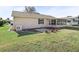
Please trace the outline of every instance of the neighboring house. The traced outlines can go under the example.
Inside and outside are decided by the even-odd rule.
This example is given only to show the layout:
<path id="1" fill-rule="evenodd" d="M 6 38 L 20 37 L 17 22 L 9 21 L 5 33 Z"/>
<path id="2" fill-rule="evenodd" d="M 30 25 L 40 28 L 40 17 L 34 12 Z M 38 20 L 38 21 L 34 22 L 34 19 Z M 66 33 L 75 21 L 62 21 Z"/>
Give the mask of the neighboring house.
<path id="1" fill-rule="evenodd" d="M 78 17 L 66 16 L 68 17 L 64 17 L 64 19 L 67 19 L 67 26 L 70 26 L 79 25 L 79 17 L 77 16 Z"/>
<path id="2" fill-rule="evenodd" d="M 40 29 L 43 29 L 44 30 L 44 29 L 47 30 L 48 29 L 56 28 L 56 27 L 63 27 L 68 25 L 75 25 L 75 24 L 79 24 L 77 21 L 75 20 L 76 18 L 72 18 L 72 17 L 65 17 L 65 18 L 56 18 L 57 17 L 49 16 L 49 15 L 43 15 L 43 14 L 41 14 L 34 11 L 34 8 L 33 8 L 33 12 L 31 11 L 32 9 L 30 8 L 29 10 L 27 10 L 27 7 L 25 11 L 22 12 L 21 11 L 12 11 L 12 16 L 14 21 L 13 21 L 13 25 L 12 28 L 13 30 L 20 31 L 20 30 L 26 30 L 26 29 L 37 29 L 40 30 Z M 29 11 L 30 10 L 30 11 Z M 27 11 L 28 11 L 28 12 Z M 77 18 L 78 18 L 78 17 Z"/>

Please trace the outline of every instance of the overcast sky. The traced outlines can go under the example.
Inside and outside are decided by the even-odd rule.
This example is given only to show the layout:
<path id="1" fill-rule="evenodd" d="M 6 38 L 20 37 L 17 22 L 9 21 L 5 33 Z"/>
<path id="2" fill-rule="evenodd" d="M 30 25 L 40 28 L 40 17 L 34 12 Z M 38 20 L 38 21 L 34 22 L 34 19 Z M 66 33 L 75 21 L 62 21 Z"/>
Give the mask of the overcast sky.
<path id="1" fill-rule="evenodd" d="M 57 17 L 71 16 L 75 16 L 79 15 L 79 6 L 35 6 L 37 12 L 44 14 L 51 15 Z M 10 19 L 11 17 L 12 10 L 23 11 L 24 10 L 24 6 L 0 6 L 0 17 L 7 18 L 9 17 Z"/>

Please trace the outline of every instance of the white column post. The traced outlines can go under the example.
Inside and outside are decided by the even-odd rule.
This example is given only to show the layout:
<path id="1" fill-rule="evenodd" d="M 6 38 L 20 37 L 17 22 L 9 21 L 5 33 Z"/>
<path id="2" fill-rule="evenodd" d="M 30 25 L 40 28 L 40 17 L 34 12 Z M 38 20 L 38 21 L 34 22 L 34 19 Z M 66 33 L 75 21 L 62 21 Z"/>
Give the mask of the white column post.
<path id="1" fill-rule="evenodd" d="M 57 25 L 57 18 L 56 20 L 56 27 Z"/>

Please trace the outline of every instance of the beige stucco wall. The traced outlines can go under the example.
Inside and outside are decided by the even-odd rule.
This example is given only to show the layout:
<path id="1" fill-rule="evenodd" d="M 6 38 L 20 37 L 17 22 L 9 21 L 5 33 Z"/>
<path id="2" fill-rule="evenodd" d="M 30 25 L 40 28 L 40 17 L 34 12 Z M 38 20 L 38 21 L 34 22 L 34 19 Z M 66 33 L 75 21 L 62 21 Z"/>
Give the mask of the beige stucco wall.
<path id="1" fill-rule="evenodd" d="M 17 11 L 12 11 L 12 15 L 14 22 L 13 28 L 15 29 L 20 26 L 23 28 L 21 29 L 27 29 L 34 28 L 47 27 L 49 26 L 49 21 L 46 19 L 54 19 L 55 17 L 47 15 L 45 15 L 38 13 L 29 13 Z M 44 20 L 44 24 L 38 24 L 38 18 L 43 18 Z"/>
<path id="2" fill-rule="evenodd" d="M 43 27 L 47 27 L 48 25 L 49 24 L 47 19 L 44 19 L 44 24 L 38 24 L 38 18 L 21 18 L 15 17 L 14 20 L 14 27 L 16 28 L 18 26 L 22 26 L 22 29 L 26 29 L 35 28 Z"/>

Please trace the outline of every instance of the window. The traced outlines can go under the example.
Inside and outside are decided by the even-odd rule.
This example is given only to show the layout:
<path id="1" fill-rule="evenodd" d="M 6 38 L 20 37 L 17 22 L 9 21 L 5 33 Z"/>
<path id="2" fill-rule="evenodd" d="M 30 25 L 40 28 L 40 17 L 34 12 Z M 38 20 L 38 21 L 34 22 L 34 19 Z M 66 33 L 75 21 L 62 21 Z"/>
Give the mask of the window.
<path id="1" fill-rule="evenodd" d="M 70 20 L 66 21 L 70 23 L 71 21 Z"/>
<path id="2" fill-rule="evenodd" d="M 78 18 L 79 20 L 79 15 Z"/>
<path id="3" fill-rule="evenodd" d="M 38 20 L 38 24 L 44 24 L 44 19 L 42 18 L 43 19 L 39 18 Z"/>
<path id="4" fill-rule="evenodd" d="M 56 20 L 54 19 L 55 20 L 51 20 L 51 25 L 56 25 Z"/>
<path id="5" fill-rule="evenodd" d="M 75 19 L 72 20 L 75 21 Z"/>
<path id="6" fill-rule="evenodd" d="M 73 19 L 73 22 L 79 22 L 75 19 Z"/>
<path id="7" fill-rule="evenodd" d="M 79 19 L 78 21 L 78 26 L 79 24 Z"/>
<path id="8" fill-rule="evenodd" d="M 62 20 L 60 19 L 57 20 L 57 25 L 62 25 Z"/>
<path id="9" fill-rule="evenodd" d="M 66 25 L 66 19 L 63 19 L 63 25 Z"/>
<path id="10" fill-rule="evenodd" d="M 51 22 L 49 18 L 49 25 L 51 25 Z"/>

